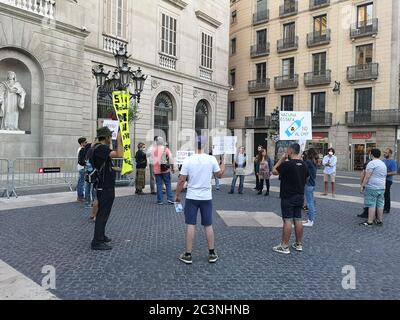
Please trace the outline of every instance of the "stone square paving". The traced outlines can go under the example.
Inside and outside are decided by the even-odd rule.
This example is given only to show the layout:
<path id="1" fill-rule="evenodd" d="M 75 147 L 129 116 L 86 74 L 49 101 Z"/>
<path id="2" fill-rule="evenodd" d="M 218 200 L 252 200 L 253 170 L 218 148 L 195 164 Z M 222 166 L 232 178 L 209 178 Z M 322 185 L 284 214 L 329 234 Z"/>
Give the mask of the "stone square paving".
<path id="1" fill-rule="evenodd" d="M 52 264 L 56 269 L 56 289 L 49 292 L 59 299 L 385 299 L 400 299 L 400 247 L 400 210 L 398 201 L 390 214 L 385 216 L 384 226 L 368 228 L 357 226 L 361 219 L 356 216 L 363 206 L 355 201 L 319 197 L 317 201 L 317 220 L 314 227 L 305 229 L 303 253 L 292 252 L 288 257 L 273 253 L 271 247 L 279 243 L 281 235 L 280 222 L 276 215 L 280 216 L 278 192 L 273 191 L 269 197 L 259 196 L 251 189 L 253 182 L 249 177 L 244 195 L 228 195 L 228 186 L 224 185 L 221 191 L 214 192 L 214 212 L 217 250 L 221 259 L 214 265 L 208 264 L 205 239 L 200 226 L 193 255 L 194 263 L 190 266 L 180 263 L 177 258 L 184 248 L 184 216 L 175 212 L 173 206 L 156 206 L 154 196 L 125 196 L 116 199 L 106 233 L 113 238 L 113 250 L 109 252 L 92 252 L 89 247 L 94 225 L 88 221 L 88 212 L 80 205 L 72 202 L 45 206 L 0 211 L 0 260 L 40 285 L 44 276 L 41 272 L 43 266 Z M 339 184 L 357 184 L 356 179 L 338 178 L 338 194 L 360 200 L 359 189 Z M 342 289 L 342 267 L 352 265 L 356 271 L 356 290 L 346 290 Z M 229 215 L 246 215 L 245 223 L 235 223 L 229 223 Z M 399 183 L 393 185 L 394 201 L 398 200 Z M 278 184 L 276 180 L 272 182 L 273 190 L 277 190 Z M 317 184 L 323 185 L 320 176 Z"/>

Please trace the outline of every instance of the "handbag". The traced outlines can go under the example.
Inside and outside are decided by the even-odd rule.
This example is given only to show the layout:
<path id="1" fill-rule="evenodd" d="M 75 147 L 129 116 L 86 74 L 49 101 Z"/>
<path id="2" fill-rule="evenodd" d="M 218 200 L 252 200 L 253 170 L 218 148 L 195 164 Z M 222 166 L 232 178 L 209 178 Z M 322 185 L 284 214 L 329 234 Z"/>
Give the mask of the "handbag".
<path id="1" fill-rule="evenodd" d="M 161 172 L 165 172 L 169 170 L 171 166 L 170 167 L 169 158 L 166 152 L 166 151 L 165 147 L 162 155 L 161 158 L 160 168 Z"/>

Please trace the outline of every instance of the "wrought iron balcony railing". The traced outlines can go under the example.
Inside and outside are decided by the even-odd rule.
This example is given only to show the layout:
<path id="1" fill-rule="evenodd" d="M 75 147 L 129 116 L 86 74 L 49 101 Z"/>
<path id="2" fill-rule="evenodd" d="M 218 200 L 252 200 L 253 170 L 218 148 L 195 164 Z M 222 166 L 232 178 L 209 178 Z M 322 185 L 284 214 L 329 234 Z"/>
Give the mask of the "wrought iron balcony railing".
<path id="1" fill-rule="evenodd" d="M 295 37 L 280 39 L 277 42 L 277 49 L 278 53 L 286 52 L 288 51 L 297 50 L 298 48 L 298 36 L 295 36 Z"/>
<path id="2" fill-rule="evenodd" d="M 364 64 L 352 66 L 347 67 L 347 78 L 349 82 L 361 81 L 366 80 L 375 80 L 378 78 L 379 74 L 379 64 L 377 63 L 367 63 L 369 64 Z"/>
<path id="3" fill-rule="evenodd" d="M 246 117 L 245 120 L 245 127 L 248 128 L 269 128 L 271 124 L 271 118 L 270 116 L 258 117 L 253 116 L 251 117 Z"/>
<path id="4" fill-rule="evenodd" d="M 270 80 L 269 78 L 265 78 L 265 79 L 252 80 L 248 82 L 248 89 L 249 93 L 254 93 L 258 92 L 269 91 L 270 89 Z"/>
<path id="5" fill-rule="evenodd" d="M 390 125 L 388 126 L 395 125 L 400 125 L 400 109 L 388 109 L 384 110 L 372 110 L 369 112 L 346 112 L 346 125 L 351 126 L 364 126 L 377 125 L 381 126 Z"/>
<path id="6" fill-rule="evenodd" d="M 313 86 L 330 84 L 331 82 L 331 70 L 319 70 L 321 71 L 313 72 L 308 72 L 304 74 L 304 82 L 305 86 Z"/>
<path id="7" fill-rule="evenodd" d="M 317 113 L 312 115 L 312 123 L 313 127 L 331 127 L 332 125 L 332 113 L 324 112 L 326 113 Z"/>
<path id="8" fill-rule="evenodd" d="M 254 58 L 262 56 L 269 55 L 270 53 L 270 44 L 268 41 L 267 43 L 261 44 L 256 44 L 251 46 L 250 48 L 250 52 L 251 58 Z"/>
<path id="9" fill-rule="evenodd" d="M 265 23 L 269 21 L 269 10 L 267 9 L 263 10 L 260 10 L 253 14 L 253 24 L 254 26 L 260 24 Z"/>
<path id="10" fill-rule="evenodd" d="M 331 40 L 331 30 L 329 29 L 327 29 L 325 33 L 313 32 L 307 34 L 307 46 L 309 47 L 313 47 L 321 45 L 329 44 Z"/>
<path id="11" fill-rule="evenodd" d="M 378 18 L 374 18 L 363 22 L 359 22 L 352 25 L 351 24 L 350 31 L 350 35 L 351 39 L 355 39 L 357 38 L 376 35 L 378 32 Z"/>
<path id="12" fill-rule="evenodd" d="M 274 88 L 277 90 L 290 89 L 297 88 L 299 84 L 299 78 L 298 74 L 292 74 L 294 75 L 284 76 L 278 76 L 274 78 Z"/>

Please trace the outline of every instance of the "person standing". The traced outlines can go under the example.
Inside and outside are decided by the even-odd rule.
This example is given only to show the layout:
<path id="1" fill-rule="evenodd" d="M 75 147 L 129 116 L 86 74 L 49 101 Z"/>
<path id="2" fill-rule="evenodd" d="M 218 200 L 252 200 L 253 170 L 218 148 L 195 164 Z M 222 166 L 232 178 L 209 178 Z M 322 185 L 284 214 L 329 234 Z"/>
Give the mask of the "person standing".
<path id="1" fill-rule="evenodd" d="M 94 186 L 93 183 L 90 183 L 87 178 L 94 169 L 91 164 L 89 160 L 92 156 L 94 148 L 98 143 L 98 141 L 96 141 L 90 144 L 89 143 L 85 146 L 84 157 L 85 167 L 84 165 L 85 175 L 85 208 L 87 209 L 91 209 L 95 196 Z"/>
<path id="2" fill-rule="evenodd" d="M 360 188 L 361 193 L 364 193 L 364 206 L 368 208 L 368 220 L 360 225 L 365 226 L 372 226 L 374 223 L 379 226 L 383 225 L 384 196 L 385 192 L 385 187 L 387 172 L 387 168 L 384 162 L 380 160 L 381 155 L 381 151 L 378 149 L 372 149 L 371 152 L 372 160 L 368 164 L 366 170 L 366 174 Z"/>
<path id="3" fill-rule="evenodd" d="M 192 251 L 196 228 L 198 211 L 200 210 L 201 218 L 201 224 L 203 225 L 208 245 L 209 252 L 208 259 L 209 263 L 214 263 L 218 260 L 218 256 L 215 250 L 215 239 L 212 224 L 212 216 L 213 212 L 212 201 L 212 191 L 211 180 L 213 175 L 222 178 L 225 170 L 223 161 L 220 168 L 215 157 L 205 154 L 204 150 L 206 142 L 205 138 L 201 136 L 197 138 L 197 152 L 194 156 L 189 157 L 184 160 L 176 191 L 175 202 L 181 203 L 180 194 L 184 186 L 186 181 L 188 181 L 187 191 L 184 211 L 186 227 L 186 251 L 179 256 L 179 260 L 186 264 L 192 264 Z"/>
<path id="4" fill-rule="evenodd" d="M 231 190 L 230 190 L 229 194 L 234 194 L 234 191 L 238 177 L 240 179 L 238 191 L 239 194 L 243 194 L 244 180 L 245 176 L 246 160 L 246 156 L 245 149 L 243 146 L 239 148 L 239 152 L 236 155 L 234 159 L 233 166 L 234 173 L 231 186 Z"/>
<path id="5" fill-rule="evenodd" d="M 268 156 L 267 154 L 267 150 L 263 149 L 262 149 L 260 158 L 259 163 L 257 167 L 257 174 L 259 178 L 259 190 L 258 194 L 261 195 L 263 190 L 265 180 L 266 190 L 265 196 L 269 196 L 270 188 L 270 178 L 272 171 L 272 162 Z"/>
<path id="6" fill-rule="evenodd" d="M 167 200 L 169 204 L 174 204 L 173 197 L 171 182 L 171 172 L 174 173 L 174 169 L 173 165 L 170 161 L 173 159 L 170 150 L 165 146 L 163 137 L 158 137 L 156 140 L 156 147 L 153 149 L 152 154 L 154 162 L 154 171 L 156 180 L 157 192 L 157 204 L 163 205 L 163 182 L 166 187 L 167 196 Z"/>
<path id="7" fill-rule="evenodd" d="M 323 194 L 321 195 L 328 195 L 328 188 L 329 180 L 331 181 L 332 193 L 332 197 L 335 197 L 335 180 L 336 174 L 337 158 L 335 155 L 335 151 L 333 148 L 329 148 L 328 151 L 328 155 L 325 156 L 322 163 L 324 167 L 324 184 L 325 190 Z"/>
<path id="8" fill-rule="evenodd" d="M 108 244 L 112 240 L 105 235 L 106 224 L 109 218 L 115 197 L 115 187 L 116 173 L 113 168 L 112 158 L 123 158 L 123 148 L 120 130 L 117 137 L 117 150 L 111 150 L 112 137 L 112 133 L 110 129 L 106 127 L 97 129 L 97 137 L 100 144 L 93 151 L 93 165 L 98 174 L 98 181 L 96 184 L 98 207 L 97 215 L 95 221 L 94 236 L 91 245 L 91 250 L 110 250 L 113 248 Z"/>
<path id="9" fill-rule="evenodd" d="M 397 175 L 397 162 L 391 157 L 393 157 L 393 153 L 392 149 L 388 148 L 384 153 L 384 158 L 386 158 L 382 161 L 384 162 L 387 168 L 387 174 L 386 181 L 384 199 L 385 197 L 384 212 L 386 214 L 390 213 L 391 205 L 391 199 L 390 192 L 393 181 L 394 176 Z"/>
<path id="10" fill-rule="evenodd" d="M 135 155 L 136 165 L 136 176 L 135 183 L 136 189 L 135 193 L 139 195 L 144 195 L 143 190 L 145 187 L 145 172 L 147 165 L 147 159 L 145 151 L 145 144 L 143 143 L 139 143 L 138 146 L 138 150 Z"/>
<path id="11" fill-rule="evenodd" d="M 363 183 L 366 173 L 366 168 L 370 160 L 369 158 L 364 164 L 363 166 L 363 170 L 361 174 L 360 185 Z M 357 215 L 358 217 L 367 219 L 368 217 L 368 207 L 365 207 L 364 205 L 363 211 L 362 213 Z"/>
<path id="12" fill-rule="evenodd" d="M 78 139 L 78 141 L 79 147 L 77 153 L 78 160 L 77 169 L 79 173 L 79 176 L 76 189 L 77 191 L 77 201 L 80 202 L 84 202 L 85 200 L 84 192 L 85 180 L 85 148 L 87 144 L 87 139 L 83 137 L 82 137 Z"/>
<path id="13" fill-rule="evenodd" d="M 157 137 L 154 137 L 154 141 L 153 141 L 151 146 L 148 148 L 146 153 L 148 165 L 149 165 L 150 185 L 151 194 L 155 195 L 156 193 L 155 184 L 154 165 L 153 152 L 154 148 L 156 148 L 156 142 Z"/>
<path id="14" fill-rule="evenodd" d="M 305 194 L 306 200 L 308 207 L 308 220 L 303 222 L 303 226 L 312 227 L 314 223 L 316 212 L 314 195 L 316 183 L 317 167 L 318 155 L 314 148 L 310 148 L 305 155 L 305 163 L 307 167 L 309 176 L 306 183 L 305 188 Z"/>
<path id="15" fill-rule="evenodd" d="M 272 248 L 274 252 L 285 254 L 290 254 L 289 243 L 293 223 L 294 223 L 296 240 L 292 247 L 295 250 L 300 252 L 303 250 L 302 241 L 303 234 L 302 213 L 302 209 L 304 201 L 304 194 L 305 184 L 308 177 L 308 170 L 306 164 L 301 160 L 300 149 L 300 145 L 297 143 L 293 143 L 286 152 L 273 168 L 273 175 L 280 175 L 281 183 L 280 187 L 282 216 L 283 222 L 283 232 L 281 244 L 278 245 Z"/>
<path id="16" fill-rule="evenodd" d="M 257 173 L 258 163 L 259 165 L 259 160 L 261 156 L 261 151 L 262 153 L 263 148 L 260 144 L 257 148 L 257 154 L 254 159 L 254 171 L 256 179 L 256 185 L 254 189 L 255 190 L 259 190 L 259 177 Z"/>

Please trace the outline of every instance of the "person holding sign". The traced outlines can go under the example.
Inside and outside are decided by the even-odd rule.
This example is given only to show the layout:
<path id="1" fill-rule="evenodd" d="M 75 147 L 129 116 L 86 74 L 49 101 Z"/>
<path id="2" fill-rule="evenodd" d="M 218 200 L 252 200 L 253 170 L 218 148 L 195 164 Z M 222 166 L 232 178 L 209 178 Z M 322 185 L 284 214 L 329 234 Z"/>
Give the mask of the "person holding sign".
<path id="1" fill-rule="evenodd" d="M 230 194 L 234 194 L 234 191 L 238 177 L 239 177 L 240 181 L 238 191 L 239 194 L 243 194 L 243 190 L 245 174 L 246 162 L 246 156 L 245 149 L 243 146 L 239 148 L 239 153 L 235 156 L 233 164 L 234 175 L 232 180 L 231 189 L 229 193 Z"/>
<path id="2" fill-rule="evenodd" d="M 117 150 L 111 150 L 112 138 L 112 133 L 110 129 L 106 127 L 97 129 L 97 137 L 100 144 L 93 149 L 93 155 L 91 160 L 97 174 L 96 175 L 97 178 L 95 184 L 97 192 L 98 208 L 95 224 L 94 236 L 91 245 L 91 250 L 110 250 L 113 248 L 108 244 L 112 240 L 105 235 L 106 224 L 109 218 L 115 197 L 115 186 L 116 174 L 112 160 L 114 158 L 121 158 L 123 155 L 123 149 L 121 132 L 118 133 L 117 140 Z"/>

